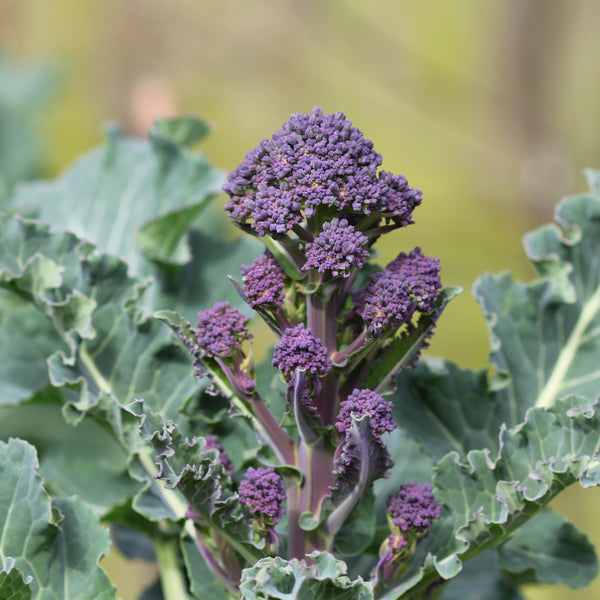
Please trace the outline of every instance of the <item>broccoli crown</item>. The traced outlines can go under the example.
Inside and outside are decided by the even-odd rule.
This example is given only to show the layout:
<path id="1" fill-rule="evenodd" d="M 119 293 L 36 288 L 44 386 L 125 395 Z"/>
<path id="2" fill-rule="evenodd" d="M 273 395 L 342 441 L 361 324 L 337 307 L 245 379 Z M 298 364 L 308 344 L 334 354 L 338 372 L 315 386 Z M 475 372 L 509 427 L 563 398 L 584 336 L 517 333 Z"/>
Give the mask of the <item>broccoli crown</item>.
<path id="1" fill-rule="evenodd" d="M 405 533 L 410 532 L 422 535 L 428 531 L 434 519 L 439 519 L 441 515 L 441 505 L 436 500 L 432 492 L 432 487 L 430 483 L 419 484 L 414 482 L 401 485 L 398 492 L 388 498 L 387 509 L 388 515 L 394 527 Z"/>
<path id="2" fill-rule="evenodd" d="M 306 247 L 306 262 L 302 269 L 306 271 L 314 269 L 321 273 L 329 272 L 334 278 L 350 276 L 353 267 L 361 268 L 368 255 L 366 247 L 368 240 L 366 236 L 349 224 L 347 219 L 340 219 L 336 217 L 329 222 L 325 222 L 321 232 L 312 243 L 308 243 Z"/>
<path id="3" fill-rule="evenodd" d="M 284 272 L 275 258 L 268 252 L 265 253 L 253 261 L 252 265 L 242 265 L 241 270 L 243 278 L 243 292 L 247 300 L 249 305 L 253 308 L 260 305 L 269 305 L 282 306 L 285 296 L 284 290 L 285 284 L 285 279 Z"/>
<path id="4" fill-rule="evenodd" d="M 252 337 L 247 327 L 248 318 L 236 309 L 231 307 L 229 302 L 218 302 L 210 309 L 199 311 L 195 332 L 199 346 L 205 356 L 211 357 L 220 356 L 227 356 L 238 350 L 242 341 Z"/>
<path id="5" fill-rule="evenodd" d="M 357 311 L 366 323 L 369 330 L 374 333 L 388 327 L 397 327 L 409 320 L 415 311 L 428 312 L 432 311 L 441 289 L 441 281 L 439 275 L 439 259 L 428 257 L 421 253 L 421 249 L 417 247 L 408 254 L 402 253 L 387 265 L 384 271 L 373 275 L 368 285 L 353 296 Z"/>
<path id="6" fill-rule="evenodd" d="M 285 380 L 289 383 L 293 380 L 296 370 L 301 369 L 312 375 L 320 377 L 325 376 L 330 370 L 332 366 L 331 361 L 328 356 L 326 347 L 322 344 L 321 340 L 314 336 L 310 330 L 302 323 L 292 328 L 287 328 L 282 336 L 281 342 L 275 346 L 272 363 L 283 375 Z"/>
<path id="7" fill-rule="evenodd" d="M 276 523 L 285 513 L 284 503 L 286 499 L 285 487 L 281 476 L 276 473 L 273 467 L 260 467 L 256 469 L 251 467 L 246 472 L 244 477 L 239 486 L 239 496 L 248 508 L 252 516 L 268 520 L 272 523 Z"/>
<path id="8" fill-rule="evenodd" d="M 367 389 L 363 390 L 355 389 L 348 397 L 347 399 L 341 402 L 337 421 L 335 425 L 339 433 L 343 436 L 350 429 L 352 422 L 352 416 L 358 419 L 368 416 L 374 435 L 379 438 L 384 433 L 393 431 L 396 427 L 392 415 L 392 411 L 393 405 L 391 401 L 387 401 L 375 392 Z"/>
<path id="9" fill-rule="evenodd" d="M 413 208 L 421 202 L 421 192 L 410 188 L 403 176 L 394 176 L 385 172 L 378 175 L 377 170 L 381 163 L 381 156 L 373 150 L 373 145 L 342 113 L 326 114 L 318 107 L 309 114 L 295 114 L 268 140 L 264 140 L 254 149 L 248 152 L 244 160 L 229 176 L 223 190 L 231 197 L 225 208 L 237 223 L 248 223 L 260 235 L 285 234 L 306 218 L 314 217 L 316 206 L 333 206 L 338 211 L 363 215 L 379 213 L 402 224 L 409 224 Z"/>

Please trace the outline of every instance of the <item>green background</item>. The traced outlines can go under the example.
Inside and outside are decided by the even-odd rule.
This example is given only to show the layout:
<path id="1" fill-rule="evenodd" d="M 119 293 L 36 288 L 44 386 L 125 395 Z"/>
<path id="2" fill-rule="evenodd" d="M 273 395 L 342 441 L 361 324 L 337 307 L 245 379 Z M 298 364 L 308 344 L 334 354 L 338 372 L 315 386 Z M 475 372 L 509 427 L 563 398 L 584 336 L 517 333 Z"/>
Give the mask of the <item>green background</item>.
<path id="1" fill-rule="evenodd" d="M 486 366 L 488 344 L 484 321 L 469 291 L 476 277 L 484 271 L 511 270 L 517 278 L 528 280 L 533 275 L 521 249 L 521 234 L 551 219 L 553 206 L 563 195 L 586 189 L 581 171 L 588 165 L 599 169 L 600 139 L 595 122 L 600 108 L 599 50 L 600 4 L 595 0 L 422 0 L 326 1 L 312 0 L 86 0 L 1 0 L 0 5 L 0 50 L 27 65 L 50 65 L 56 74 L 52 101 L 44 104 L 38 115 L 43 176 L 54 177 L 81 153 L 101 141 L 100 125 L 112 119 L 121 122 L 129 133 L 142 135 L 155 116 L 193 112 L 215 124 L 215 130 L 202 147 L 217 166 L 229 171 L 242 160 L 244 153 L 281 126 L 291 112 L 310 111 L 315 104 L 330 112 L 341 110 L 372 140 L 384 159 L 383 168 L 406 175 L 411 184 L 424 190 L 424 203 L 415 213 L 415 224 L 379 247 L 382 264 L 416 245 L 441 258 L 444 283 L 463 285 L 466 291 L 451 304 L 441 320 L 429 354 L 449 358 L 468 368 Z M 553 505 L 600 545 L 596 514 L 600 491 L 571 488 Z M 126 600 L 154 577 L 145 564 L 125 565 L 115 552 L 104 562 Z M 582 591 L 531 587 L 527 598 L 599 598 L 600 583 Z"/>

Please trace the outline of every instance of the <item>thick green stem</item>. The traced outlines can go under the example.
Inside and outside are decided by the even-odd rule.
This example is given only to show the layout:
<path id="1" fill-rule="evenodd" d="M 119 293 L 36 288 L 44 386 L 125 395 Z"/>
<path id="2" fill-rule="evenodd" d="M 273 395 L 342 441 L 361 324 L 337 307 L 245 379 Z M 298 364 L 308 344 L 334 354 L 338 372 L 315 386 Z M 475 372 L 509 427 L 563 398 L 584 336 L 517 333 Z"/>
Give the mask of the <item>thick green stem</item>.
<path id="1" fill-rule="evenodd" d="M 187 584 L 179 563 L 179 550 L 177 538 L 160 538 L 154 540 L 154 546 L 156 554 L 163 596 L 165 600 L 187 600 L 191 597 L 188 594 Z"/>

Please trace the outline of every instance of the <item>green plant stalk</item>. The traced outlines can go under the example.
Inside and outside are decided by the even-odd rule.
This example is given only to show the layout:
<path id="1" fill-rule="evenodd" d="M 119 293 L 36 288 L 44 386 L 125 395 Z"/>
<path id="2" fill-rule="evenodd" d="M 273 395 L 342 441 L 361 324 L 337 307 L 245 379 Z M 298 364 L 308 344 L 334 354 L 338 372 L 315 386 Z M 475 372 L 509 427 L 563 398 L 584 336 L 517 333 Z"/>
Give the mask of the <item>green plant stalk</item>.
<path id="1" fill-rule="evenodd" d="M 163 595 L 165 600 L 188 600 L 190 597 L 188 593 L 187 585 L 181 568 L 179 564 L 179 552 L 177 538 L 157 538 L 153 540 L 159 569 L 159 573 Z"/>

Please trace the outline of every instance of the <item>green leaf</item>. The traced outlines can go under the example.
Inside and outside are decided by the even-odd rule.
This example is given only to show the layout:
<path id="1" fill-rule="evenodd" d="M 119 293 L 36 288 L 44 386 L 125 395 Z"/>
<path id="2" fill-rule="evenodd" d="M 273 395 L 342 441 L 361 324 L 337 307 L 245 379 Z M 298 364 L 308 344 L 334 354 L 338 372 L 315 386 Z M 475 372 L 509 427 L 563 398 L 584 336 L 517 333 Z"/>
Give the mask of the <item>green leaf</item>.
<path id="1" fill-rule="evenodd" d="M 370 600 L 374 599 L 372 585 L 359 578 L 353 581 L 347 577 L 345 564 L 326 552 L 314 552 L 309 555 L 313 564 L 309 566 L 306 562 L 295 559 L 287 561 L 279 557 L 269 557 L 261 559 L 254 566 L 243 571 L 240 587 L 243 600 L 291 600 L 308 598 L 316 600 Z"/>
<path id="2" fill-rule="evenodd" d="M 460 574 L 445 585 L 440 600 L 473 600 L 477 599 L 494 600 L 524 600 L 523 596 L 519 593 L 517 585 L 510 576 L 500 570 L 496 556 L 493 551 L 485 551 L 466 563 Z"/>
<path id="3" fill-rule="evenodd" d="M 181 549 L 190 583 L 190 590 L 197 600 L 224 600 L 232 597 L 227 592 L 222 584 L 208 567 L 206 562 L 200 553 L 196 544 L 189 536 L 183 533 L 181 539 Z"/>
<path id="4" fill-rule="evenodd" d="M 99 566 L 97 561 L 108 551 L 109 539 L 107 531 L 101 527 L 93 513 L 76 498 L 65 498 L 52 501 L 42 486 L 42 480 L 37 474 L 38 463 L 34 447 L 23 441 L 14 439 L 6 443 L 0 441 L 0 505 L 3 509 L 0 513 L 0 529 L 3 533 L 0 542 L 0 561 L 3 565 L 9 556 L 15 560 L 14 565 L 27 577 L 32 577 L 30 585 L 33 599 L 55 600 L 107 600 L 115 598 L 115 589 Z"/>
<path id="5" fill-rule="evenodd" d="M 24 578 L 23 573 L 14 567 L 16 561 L 12 558 L 4 558 L 4 567 L 0 567 L 0 600 L 31 600 L 32 596 L 32 592 L 29 584 L 31 577 Z"/>
<path id="6" fill-rule="evenodd" d="M 335 538 L 334 545 L 334 550 L 342 556 L 346 557 L 351 556 L 355 556 L 362 552 L 372 541 L 375 534 L 376 517 L 375 508 L 375 498 L 372 488 L 368 488 L 363 495 L 356 507 L 346 520 Z"/>
<path id="7" fill-rule="evenodd" d="M 77 422 L 85 412 L 93 409 L 96 416 L 110 423 L 118 438 L 123 436 L 120 408 L 139 396 L 154 408 L 163 410 L 167 418 L 177 418 L 179 409 L 199 388 L 192 377 L 191 358 L 171 341 L 165 328 L 157 321 L 145 317 L 139 304 L 144 288 L 127 275 L 127 265 L 117 258 L 93 252 L 90 246 L 71 234 L 53 234 L 45 224 L 0 215 L 0 243 L 3 249 L 0 259 L 0 285 L 28 300 L 49 320 L 59 337 L 60 342 L 48 359 L 49 377 L 51 384 L 64 390 L 70 408 L 66 414 L 72 422 Z"/>
<path id="8" fill-rule="evenodd" d="M 382 348 L 371 365 L 364 386 L 369 389 L 373 389 L 380 392 L 387 391 L 395 389 L 395 378 L 399 373 L 415 364 L 426 341 L 432 334 L 438 320 L 450 301 L 461 292 L 462 288 L 451 286 L 443 289 L 436 301 L 436 308 L 430 313 L 419 314 L 416 324 L 412 325 L 398 337 Z"/>
<path id="9" fill-rule="evenodd" d="M 56 70 L 48 65 L 34 66 L 25 65 L 8 59 L 4 56 L 0 56 L 0 207 L 4 202 L 4 197 L 17 182 L 39 175 L 42 161 L 42 144 L 37 129 L 38 119 L 49 100 L 55 84 Z"/>
<path id="10" fill-rule="evenodd" d="M 181 268 L 172 270 L 164 269 L 157 273 L 160 294 L 156 302 L 156 308 L 170 309 L 178 312 L 189 321 L 195 322 L 199 310 L 210 307 L 217 301 L 229 301 L 231 305 L 240 309 L 249 316 L 252 312 L 239 296 L 231 282 L 226 278 L 228 274 L 238 274 L 242 263 L 250 264 L 263 250 L 262 245 L 247 236 L 230 242 L 193 229 L 189 236 L 189 244 L 191 252 L 191 261 Z"/>
<path id="11" fill-rule="evenodd" d="M 156 453 L 155 461 L 159 468 L 157 478 L 165 482 L 168 488 L 177 488 L 190 505 L 198 514 L 203 522 L 207 523 L 232 545 L 248 562 L 253 563 L 261 557 L 261 552 L 252 544 L 253 532 L 248 519 L 244 515 L 238 496 L 231 491 L 231 480 L 224 470 L 217 450 L 204 450 L 205 438 L 188 439 L 183 436 L 172 421 L 167 420 L 138 402 L 131 405 L 128 409 L 139 418 L 141 437 L 153 446 Z"/>
<path id="12" fill-rule="evenodd" d="M 558 398 L 572 393 L 596 397 L 600 383 L 600 269 L 598 263 L 598 249 L 600 245 L 600 197 L 596 194 L 568 197 L 558 205 L 556 212 L 557 225 L 545 225 L 526 236 L 524 249 L 541 277 L 528 284 L 512 281 L 508 274 L 483 276 L 475 286 L 474 292 L 488 322 L 492 347 L 491 361 L 497 371 L 493 383 L 494 388 L 502 391 L 503 401 L 509 403 L 511 419 L 506 422 L 511 426 L 523 419 L 526 410 L 532 406 L 548 407 Z"/>
<path id="13" fill-rule="evenodd" d="M 46 482 L 46 488 L 55 496 L 77 495 L 101 518 L 113 507 L 121 504 L 140 490 L 141 484 L 129 477 L 127 466 L 129 455 L 108 429 L 94 419 L 86 418 L 76 427 L 68 425 L 61 414 L 61 393 L 50 387 L 38 394 L 30 403 L 0 412 L 0 439 L 6 439 L 10 436 L 17 436 L 35 445 L 39 456 L 40 467 L 39 472 Z"/>
<path id="14" fill-rule="evenodd" d="M 191 147 L 206 137 L 211 130 L 211 126 L 206 122 L 199 119 L 192 115 L 169 118 L 158 118 L 154 123 L 149 132 L 149 136 L 152 143 L 158 146 L 165 145 L 169 145 L 176 151 L 183 147 Z"/>
<path id="15" fill-rule="evenodd" d="M 419 365 L 415 370 L 402 373 L 397 379 L 397 387 L 393 395 L 395 422 L 410 429 L 409 433 L 419 438 L 425 449 L 438 460 L 452 450 L 464 456 L 470 449 L 487 448 L 496 453 L 499 444 L 498 433 L 502 424 L 517 425 L 511 421 L 510 404 L 504 401 L 504 395 L 490 391 L 486 371 L 463 370 L 450 362 L 442 361 L 431 361 Z"/>
<path id="16" fill-rule="evenodd" d="M 191 228 L 193 219 L 207 204 L 212 194 L 220 190 L 222 175 L 214 170 L 203 155 L 191 153 L 177 144 L 182 141 L 186 142 L 195 135 L 192 130 L 204 127 L 199 121 L 194 125 L 189 118 L 180 120 L 180 128 L 191 128 L 187 136 L 175 133 L 176 126 L 167 122 L 157 125 L 151 143 L 142 139 L 126 138 L 116 127 L 108 131 L 106 145 L 83 156 L 56 181 L 31 183 L 21 186 L 13 199 L 13 205 L 36 209 L 39 217 L 57 228 L 68 230 L 98 246 L 103 251 L 123 257 L 134 274 L 149 274 L 153 269 L 133 240 L 142 240 L 142 249 L 150 252 L 149 258 L 179 265 L 189 257 L 185 249 L 185 233 Z M 186 226 L 182 219 L 182 214 L 191 217 Z M 168 225 L 177 225 L 171 231 Z"/>
<path id="17" fill-rule="evenodd" d="M 533 571 L 537 581 L 548 584 L 564 583 L 575 590 L 588 586 L 598 573 L 598 561 L 593 546 L 585 535 L 579 531 L 563 517 L 554 513 L 547 509 L 522 526 L 499 547 L 498 552 L 500 566 L 507 571 L 517 574 L 524 572 Z"/>
<path id="18" fill-rule="evenodd" d="M 548 504 L 553 497 L 567 486 L 579 481 L 585 488 L 600 484 L 600 464 L 595 458 L 600 448 L 600 418 L 596 403 L 581 397 L 572 396 L 556 402 L 550 409 L 535 408 L 528 410 L 524 423 L 512 429 L 501 428 L 499 456 L 495 457 L 487 450 L 471 450 L 463 460 L 456 451 L 449 454 L 436 464 L 434 480 L 434 495 L 445 507 L 441 519 L 434 523 L 429 534 L 420 545 L 404 581 L 382 596 L 381 600 L 393 600 L 425 588 L 438 578 L 448 579 L 458 575 L 464 561 L 485 549 L 499 544 Z M 582 552 L 587 550 L 585 543 Z"/>

